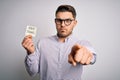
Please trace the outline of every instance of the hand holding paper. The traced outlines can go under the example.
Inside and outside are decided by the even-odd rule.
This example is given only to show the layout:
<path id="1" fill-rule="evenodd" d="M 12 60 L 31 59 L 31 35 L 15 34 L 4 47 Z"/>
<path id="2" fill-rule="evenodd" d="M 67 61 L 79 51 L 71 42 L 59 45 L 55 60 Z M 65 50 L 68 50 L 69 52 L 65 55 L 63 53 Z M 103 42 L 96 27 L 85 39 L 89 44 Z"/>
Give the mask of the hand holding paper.
<path id="1" fill-rule="evenodd" d="M 35 49 L 34 44 L 32 38 L 33 37 L 37 36 L 36 35 L 37 28 L 34 26 L 27 26 L 24 39 L 23 38 L 22 45 L 26 50 L 28 54 L 28 55 L 32 53 L 34 53 Z"/>

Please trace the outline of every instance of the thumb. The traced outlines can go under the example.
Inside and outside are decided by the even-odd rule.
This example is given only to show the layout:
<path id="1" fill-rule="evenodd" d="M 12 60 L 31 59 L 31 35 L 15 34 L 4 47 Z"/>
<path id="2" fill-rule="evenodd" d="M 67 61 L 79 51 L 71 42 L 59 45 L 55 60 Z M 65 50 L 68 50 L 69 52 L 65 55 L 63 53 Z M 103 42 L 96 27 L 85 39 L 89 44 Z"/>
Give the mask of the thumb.
<path id="1" fill-rule="evenodd" d="M 32 39 L 32 35 L 28 35 L 25 37 Z"/>

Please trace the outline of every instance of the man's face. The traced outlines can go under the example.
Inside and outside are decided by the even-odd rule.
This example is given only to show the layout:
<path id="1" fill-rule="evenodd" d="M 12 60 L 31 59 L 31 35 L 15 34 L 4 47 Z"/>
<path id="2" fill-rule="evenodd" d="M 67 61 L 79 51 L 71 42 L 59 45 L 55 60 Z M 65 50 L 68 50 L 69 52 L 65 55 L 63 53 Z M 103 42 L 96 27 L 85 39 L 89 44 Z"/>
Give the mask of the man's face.
<path id="1" fill-rule="evenodd" d="M 75 26 L 77 22 L 73 17 L 72 13 L 70 12 L 58 12 L 56 15 L 56 19 L 55 20 L 57 32 L 58 36 L 62 38 L 66 38 L 67 37 L 72 33 L 73 29 Z"/>

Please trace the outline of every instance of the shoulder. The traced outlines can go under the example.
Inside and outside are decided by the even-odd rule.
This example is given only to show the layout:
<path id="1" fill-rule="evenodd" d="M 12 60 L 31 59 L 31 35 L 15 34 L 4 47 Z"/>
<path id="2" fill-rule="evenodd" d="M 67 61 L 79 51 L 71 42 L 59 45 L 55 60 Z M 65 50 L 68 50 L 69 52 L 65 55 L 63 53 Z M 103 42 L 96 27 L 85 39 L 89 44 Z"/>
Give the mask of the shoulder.
<path id="1" fill-rule="evenodd" d="M 82 46 L 84 46 L 93 53 L 96 54 L 96 52 L 91 43 L 87 40 L 80 40 L 78 43 Z"/>
<path id="2" fill-rule="evenodd" d="M 86 46 L 91 46 L 91 43 L 87 40 L 80 40 L 77 42 L 81 45 Z"/>

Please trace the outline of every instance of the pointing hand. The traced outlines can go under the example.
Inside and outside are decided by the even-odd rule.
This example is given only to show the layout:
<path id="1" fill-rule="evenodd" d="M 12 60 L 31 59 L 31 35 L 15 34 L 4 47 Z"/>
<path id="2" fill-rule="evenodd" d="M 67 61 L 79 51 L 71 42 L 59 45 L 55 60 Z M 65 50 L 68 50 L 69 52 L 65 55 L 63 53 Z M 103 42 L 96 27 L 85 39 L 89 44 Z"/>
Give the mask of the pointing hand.
<path id="1" fill-rule="evenodd" d="M 73 46 L 71 50 L 71 52 L 68 57 L 68 62 L 75 66 L 78 64 L 76 63 L 84 64 L 82 65 L 86 64 L 90 64 L 91 60 L 93 56 L 93 54 L 85 47 L 78 44 L 77 44 Z"/>

